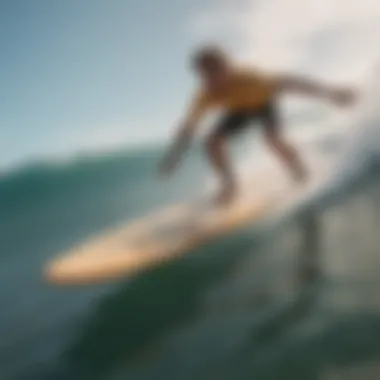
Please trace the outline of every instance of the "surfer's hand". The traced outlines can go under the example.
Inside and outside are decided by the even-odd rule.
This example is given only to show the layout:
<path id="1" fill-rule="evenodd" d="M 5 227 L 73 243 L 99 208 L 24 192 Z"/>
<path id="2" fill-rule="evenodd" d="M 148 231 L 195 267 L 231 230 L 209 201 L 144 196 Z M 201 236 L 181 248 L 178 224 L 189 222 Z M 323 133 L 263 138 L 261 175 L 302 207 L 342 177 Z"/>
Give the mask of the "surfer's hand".
<path id="1" fill-rule="evenodd" d="M 356 100 L 356 92 L 350 89 L 334 89 L 330 91 L 330 97 L 333 102 L 340 106 L 350 106 L 354 104 Z"/>
<path id="2" fill-rule="evenodd" d="M 189 144 L 192 135 L 192 131 L 189 126 L 184 126 L 186 127 L 181 128 L 175 140 L 173 145 L 167 154 L 162 161 L 159 167 L 159 173 L 161 177 L 167 177 L 172 174 L 172 173 L 176 168 Z"/>
<path id="3" fill-rule="evenodd" d="M 167 166 L 164 162 L 160 164 L 158 168 L 158 174 L 161 179 L 167 178 L 170 172 L 167 167 Z"/>
<path id="4" fill-rule="evenodd" d="M 167 178 L 171 175 L 174 169 L 174 166 L 172 162 L 168 160 L 163 160 L 160 164 L 158 168 L 158 173 L 161 179 Z"/>

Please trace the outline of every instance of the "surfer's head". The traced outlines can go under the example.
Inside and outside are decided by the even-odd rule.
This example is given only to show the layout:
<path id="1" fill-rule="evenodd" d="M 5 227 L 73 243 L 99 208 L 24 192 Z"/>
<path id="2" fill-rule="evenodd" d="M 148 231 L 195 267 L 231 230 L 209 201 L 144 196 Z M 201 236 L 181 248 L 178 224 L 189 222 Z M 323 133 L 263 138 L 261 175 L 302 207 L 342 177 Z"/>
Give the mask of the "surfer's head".
<path id="1" fill-rule="evenodd" d="M 201 77 L 203 81 L 212 86 L 216 86 L 222 84 L 225 80 L 229 70 L 230 64 L 230 60 L 226 52 L 225 52 L 220 48 L 216 46 L 208 46 L 198 49 L 194 54 L 192 60 L 192 65 L 194 69 Z"/>

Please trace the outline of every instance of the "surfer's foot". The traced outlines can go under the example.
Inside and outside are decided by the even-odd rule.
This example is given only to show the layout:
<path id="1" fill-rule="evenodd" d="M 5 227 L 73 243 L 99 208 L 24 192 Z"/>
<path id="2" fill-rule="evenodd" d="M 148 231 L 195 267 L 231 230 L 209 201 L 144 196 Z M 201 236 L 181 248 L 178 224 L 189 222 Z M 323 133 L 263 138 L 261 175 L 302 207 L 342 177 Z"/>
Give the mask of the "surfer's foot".
<path id="1" fill-rule="evenodd" d="M 216 203 L 220 205 L 224 205 L 230 203 L 234 198 L 236 194 L 236 190 L 235 186 L 231 185 L 228 185 L 223 188 L 217 196 L 216 199 Z"/>
<path id="2" fill-rule="evenodd" d="M 292 176 L 294 181 L 299 184 L 303 184 L 308 181 L 309 174 L 306 168 L 302 166 L 299 166 L 292 171 Z"/>

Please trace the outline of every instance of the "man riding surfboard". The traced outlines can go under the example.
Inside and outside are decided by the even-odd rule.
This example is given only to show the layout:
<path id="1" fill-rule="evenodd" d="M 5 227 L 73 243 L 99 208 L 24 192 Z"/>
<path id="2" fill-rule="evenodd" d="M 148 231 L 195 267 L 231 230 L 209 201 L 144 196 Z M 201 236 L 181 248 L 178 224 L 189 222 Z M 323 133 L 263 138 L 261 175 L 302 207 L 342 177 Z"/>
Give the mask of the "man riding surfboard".
<path id="1" fill-rule="evenodd" d="M 354 99 L 353 92 L 347 89 L 327 86 L 302 77 L 283 75 L 267 75 L 254 68 L 241 68 L 222 50 L 216 47 L 205 47 L 196 52 L 193 58 L 192 63 L 194 69 L 201 79 L 201 85 L 193 99 L 190 108 L 170 150 L 161 163 L 160 170 L 162 174 L 171 174 L 193 136 L 200 121 L 209 111 L 220 109 L 223 114 L 206 140 L 206 149 L 210 163 L 222 181 L 222 187 L 220 192 L 217 196 L 217 201 L 223 203 L 231 201 L 237 191 L 236 180 L 227 155 L 226 144 L 229 138 L 249 126 L 252 122 L 257 121 L 261 123 L 266 142 L 286 165 L 295 180 L 302 181 L 307 177 L 307 171 L 295 148 L 285 140 L 282 134 L 281 118 L 278 113 L 277 103 L 280 95 L 286 93 L 296 93 L 324 98 L 338 105 L 349 105 Z"/>

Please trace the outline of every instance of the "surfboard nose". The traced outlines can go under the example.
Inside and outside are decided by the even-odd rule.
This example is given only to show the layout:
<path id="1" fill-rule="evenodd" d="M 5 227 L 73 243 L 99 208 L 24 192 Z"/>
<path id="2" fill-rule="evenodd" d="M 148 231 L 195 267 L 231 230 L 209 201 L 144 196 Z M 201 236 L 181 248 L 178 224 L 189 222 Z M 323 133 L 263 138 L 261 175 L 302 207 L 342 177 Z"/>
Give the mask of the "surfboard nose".
<path id="1" fill-rule="evenodd" d="M 44 269 L 44 278 L 47 282 L 51 284 L 62 285 L 80 285 L 86 283 L 90 281 L 93 282 L 96 278 L 96 268 L 93 267 L 91 271 L 85 270 L 80 266 L 80 263 L 76 263 L 74 258 L 64 258 L 52 262 L 47 264 Z"/>
<path id="2" fill-rule="evenodd" d="M 104 280 L 111 281 L 121 277 L 121 275 L 129 274 L 135 270 L 136 266 L 125 254 L 123 258 L 119 256 L 109 257 L 104 251 L 103 256 L 91 257 L 87 257 L 76 254 L 68 255 L 47 264 L 44 269 L 44 278 L 49 284 L 64 285 L 75 285 L 94 284 Z"/>
<path id="3" fill-rule="evenodd" d="M 46 265 L 44 269 L 44 273 L 43 276 L 46 281 L 51 284 L 64 285 L 72 284 L 73 282 L 76 283 L 79 279 L 72 271 L 68 271 L 65 263 L 57 262 L 53 262 Z"/>

